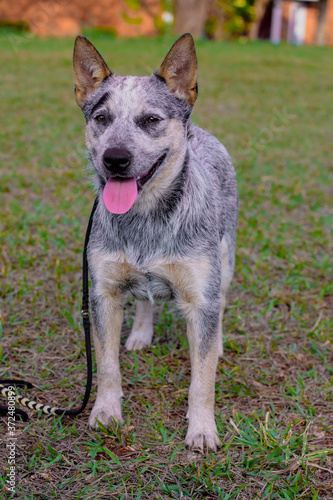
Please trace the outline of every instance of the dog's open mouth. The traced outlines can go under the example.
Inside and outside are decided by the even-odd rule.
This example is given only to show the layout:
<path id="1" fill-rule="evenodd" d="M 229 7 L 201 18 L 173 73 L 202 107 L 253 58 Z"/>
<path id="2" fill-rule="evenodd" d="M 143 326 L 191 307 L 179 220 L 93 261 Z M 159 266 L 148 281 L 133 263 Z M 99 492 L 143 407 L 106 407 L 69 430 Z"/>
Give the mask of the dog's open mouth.
<path id="1" fill-rule="evenodd" d="M 165 152 L 154 164 L 151 169 L 142 175 L 137 177 L 127 178 L 122 178 L 118 177 L 109 179 L 106 184 L 103 191 L 103 202 L 108 211 L 115 214 L 124 214 L 130 210 L 137 198 L 138 193 L 143 187 L 152 177 L 159 167 L 164 161 L 167 155 Z"/>
<path id="2" fill-rule="evenodd" d="M 147 172 L 136 179 L 138 187 L 138 190 L 142 189 L 142 188 L 154 174 L 160 165 L 162 164 L 166 157 L 166 153 L 165 153 L 155 162 L 152 168 Z"/>

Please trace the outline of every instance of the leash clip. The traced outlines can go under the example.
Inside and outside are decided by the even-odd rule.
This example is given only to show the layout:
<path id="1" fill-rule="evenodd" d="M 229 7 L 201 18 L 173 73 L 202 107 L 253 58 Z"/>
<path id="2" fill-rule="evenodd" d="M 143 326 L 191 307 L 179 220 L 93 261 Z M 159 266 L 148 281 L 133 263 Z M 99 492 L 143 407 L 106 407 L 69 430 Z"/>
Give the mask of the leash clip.
<path id="1" fill-rule="evenodd" d="M 89 318 L 89 311 L 87 310 L 82 309 L 81 311 L 81 315 L 83 319 L 85 318 Z"/>

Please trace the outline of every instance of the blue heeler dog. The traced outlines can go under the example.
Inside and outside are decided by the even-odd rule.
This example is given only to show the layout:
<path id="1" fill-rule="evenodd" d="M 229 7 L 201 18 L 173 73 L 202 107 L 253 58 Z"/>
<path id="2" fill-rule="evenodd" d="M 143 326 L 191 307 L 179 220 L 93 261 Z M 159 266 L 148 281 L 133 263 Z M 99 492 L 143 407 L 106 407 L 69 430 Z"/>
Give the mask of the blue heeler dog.
<path id="1" fill-rule="evenodd" d="M 121 404 L 123 395 L 119 362 L 120 337 L 125 297 L 130 293 L 138 300 L 133 327 L 125 346 L 129 350 L 141 349 L 151 344 L 153 335 L 153 305 L 155 300 L 175 299 L 186 317 L 191 365 L 191 382 L 189 391 L 187 416 L 189 424 L 185 445 L 194 450 L 216 450 L 220 443 L 214 418 L 215 375 L 218 357 L 222 355 L 222 320 L 227 290 L 233 275 L 238 201 L 235 172 L 226 149 L 214 136 L 194 125 L 189 118 L 197 96 L 197 59 L 192 35 L 186 34 L 179 38 L 169 51 L 158 71 L 149 77 L 115 76 L 92 44 L 83 35 L 76 38 L 74 54 L 75 95 L 86 119 L 86 142 L 98 186 L 99 203 L 95 214 L 88 252 L 89 270 L 92 284 L 91 297 L 93 337 L 97 361 L 98 394 L 88 423 L 97 428 L 99 422 L 107 426 L 116 421 L 122 422 Z"/>

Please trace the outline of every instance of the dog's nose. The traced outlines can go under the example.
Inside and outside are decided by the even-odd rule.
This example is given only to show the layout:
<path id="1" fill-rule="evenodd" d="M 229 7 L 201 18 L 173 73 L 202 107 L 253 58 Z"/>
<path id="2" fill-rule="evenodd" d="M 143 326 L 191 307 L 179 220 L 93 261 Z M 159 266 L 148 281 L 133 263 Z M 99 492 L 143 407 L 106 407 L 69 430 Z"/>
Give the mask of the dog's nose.
<path id="1" fill-rule="evenodd" d="M 119 148 L 113 147 L 115 148 L 110 148 L 105 151 L 103 159 L 104 164 L 107 169 L 111 172 L 116 173 L 123 173 L 130 163 L 131 159 L 130 153 L 126 149 Z"/>

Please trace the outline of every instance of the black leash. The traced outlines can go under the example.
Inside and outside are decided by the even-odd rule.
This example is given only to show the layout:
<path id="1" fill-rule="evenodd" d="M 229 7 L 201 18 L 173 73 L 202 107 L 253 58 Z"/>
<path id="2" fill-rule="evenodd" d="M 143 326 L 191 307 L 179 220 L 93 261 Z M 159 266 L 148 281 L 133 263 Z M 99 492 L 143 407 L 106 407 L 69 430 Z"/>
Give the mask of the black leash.
<path id="1" fill-rule="evenodd" d="M 0 379 L 0 393 L 6 398 L 10 397 L 15 398 L 16 402 L 31 409 L 41 411 L 48 415 L 52 414 L 64 416 L 76 416 L 82 412 L 86 406 L 88 402 L 90 394 L 92 382 L 92 362 L 91 349 L 90 328 L 89 305 L 89 292 L 88 273 L 87 248 L 90 236 L 94 214 L 96 210 L 98 202 L 98 198 L 96 197 L 90 216 L 86 232 L 83 253 L 83 259 L 82 278 L 83 286 L 81 315 L 82 315 L 85 337 L 85 341 L 87 365 L 87 380 L 84 397 L 80 408 L 67 410 L 41 404 L 19 395 L 13 395 L 13 391 L 9 388 L 13 386 L 33 388 L 33 385 L 29 382 L 16 379 Z M 28 421 L 28 416 L 26 412 L 15 407 L 15 420 L 20 419 L 24 421 Z M 8 406 L 0 406 L 0 415 L 7 415 L 8 411 Z"/>

